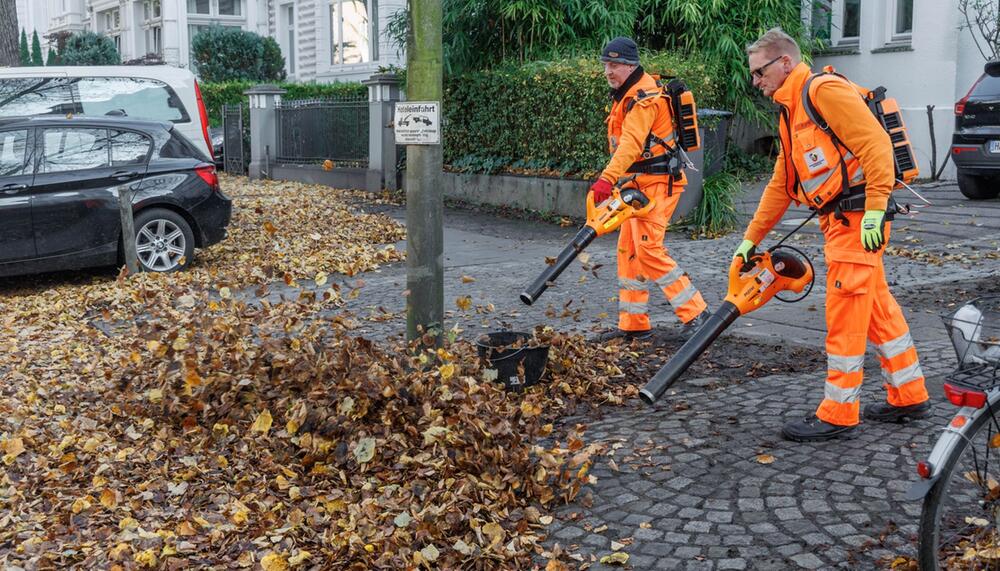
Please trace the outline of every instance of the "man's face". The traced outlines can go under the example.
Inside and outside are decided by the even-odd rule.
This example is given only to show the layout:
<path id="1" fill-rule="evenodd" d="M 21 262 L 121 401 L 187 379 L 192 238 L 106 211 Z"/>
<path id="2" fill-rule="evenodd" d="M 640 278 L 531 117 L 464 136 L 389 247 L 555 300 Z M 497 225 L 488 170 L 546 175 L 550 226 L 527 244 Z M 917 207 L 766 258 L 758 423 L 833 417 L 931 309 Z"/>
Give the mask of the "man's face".
<path id="1" fill-rule="evenodd" d="M 618 89 L 627 79 L 634 70 L 636 66 L 617 62 L 604 62 L 604 72 L 609 85 L 612 89 Z"/>
<path id="2" fill-rule="evenodd" d="M 791 59 L 788 55 L 773 56 L 764 51 L 759 51 L 749 55 L 748 62 L 753 86 L 759 89 L 765 96 L 770 97 L 780 88 L 792 70 Z"/>

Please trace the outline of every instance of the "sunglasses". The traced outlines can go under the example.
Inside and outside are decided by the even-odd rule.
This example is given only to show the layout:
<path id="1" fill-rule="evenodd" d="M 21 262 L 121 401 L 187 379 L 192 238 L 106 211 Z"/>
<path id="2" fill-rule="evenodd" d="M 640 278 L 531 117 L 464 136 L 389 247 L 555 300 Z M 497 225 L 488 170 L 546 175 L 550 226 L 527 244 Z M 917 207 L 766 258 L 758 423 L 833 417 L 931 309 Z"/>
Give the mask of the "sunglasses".
<path id="1" fill-rule="evenodd" d="M 780 60 L 784 56 L 782 55 L 773 59 L 767 63 L 751 71 L 751 76 L 757 79 L 761 79 L 767 67 Z"/>

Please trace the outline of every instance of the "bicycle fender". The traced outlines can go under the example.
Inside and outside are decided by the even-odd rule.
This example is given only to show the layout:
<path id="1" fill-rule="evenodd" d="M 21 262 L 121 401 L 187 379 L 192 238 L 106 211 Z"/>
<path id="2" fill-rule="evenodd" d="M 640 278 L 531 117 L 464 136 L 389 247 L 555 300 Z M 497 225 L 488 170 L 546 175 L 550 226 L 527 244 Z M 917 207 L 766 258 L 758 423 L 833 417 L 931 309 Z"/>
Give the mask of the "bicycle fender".
<path id="1" fill-rule="evenodd" d="M 931 467 L 931 477 L 912 483 L 904 498 L 909 501 L 914 501 L 923 499 L 939 478 L 945 460 L 953 448 L 971 436 L 970 431 L 976 417 L 987 412 L 987 408 L 962 407 L 956 413 L 951 422 L 944 428 L 926 461 Z M 991 397 L 991 403 L 998 397 L 994 393 Z M 957 421 L 961 417 L 963 421 Z"/>

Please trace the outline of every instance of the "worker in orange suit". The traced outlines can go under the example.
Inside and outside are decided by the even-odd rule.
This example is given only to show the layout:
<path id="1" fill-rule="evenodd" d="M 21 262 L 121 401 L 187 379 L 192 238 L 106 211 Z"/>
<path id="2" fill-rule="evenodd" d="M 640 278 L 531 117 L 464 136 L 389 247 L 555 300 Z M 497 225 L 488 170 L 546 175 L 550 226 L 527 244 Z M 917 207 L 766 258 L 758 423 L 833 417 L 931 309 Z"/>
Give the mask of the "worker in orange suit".
<path id="1" fill-rule="evenodd" d="M 767 233 L 780 220 L 792 201 L 819 210 L 820 227 L 825 239 L 824 255 L 827 264 L 826 323 L 827 375 L 823 399 L 814 415 L 784 424 L 783 436 L 794 441 L 819 441 L 852 436 L 859 422 L 859 401 L 867 339 L 875 345 L 880 358 L 887 402 L 866 405 L 863 416 L 869 420 L 899 422 L 928 415 L 930 407 L 924 377 L 903 312 L 888 289 L 882 259 L 896 205 L 890 198 L 896 180 L 891 140 L 850 82 L 833 74 L 814 75 L 801 60 L 799 47 L 791 37 L 775 27 L 746 49 L 753 85 L 779 105 L 780 150 L 772 176 L 735 255 L 747 260 Z M 809 114 L 804 103 L 804 91 L 828 129 L 823 129 Z"/>
<path id="2" fill-rule="evenodd" d="M 611 160 L 590 189 L 596 205 L 610 197 L 613 185 L 622 177 L 635 174 L 634 185 L 656 202 L 654 208 L 643 216 L 630 219 L 621 226 L 618 244 L 619 314 L 618 329 L 599 336 L 601 340 L 623 337 L 627 340 L 651 337 L 651 327 L 647 309 L 650 285 L 663 292 L 683 326 L 682 335 L 689 336 L 707 320 L 706 303 L 687 275 L 668 254 L 663 244 L 665 232 L 687 181 L 682 171 L 676 168 L 681 158 L 675 138 L 674 124 L 669 104 L 653 77 L 645 72 L 639 64 L 638 48 L 630 38 L 618 37 L 606 43 L 601 55 L 606 77 L 611 89 L 611 104 L 607 130 Z M 669 174 L 672 164 L 675 175 Z"/>

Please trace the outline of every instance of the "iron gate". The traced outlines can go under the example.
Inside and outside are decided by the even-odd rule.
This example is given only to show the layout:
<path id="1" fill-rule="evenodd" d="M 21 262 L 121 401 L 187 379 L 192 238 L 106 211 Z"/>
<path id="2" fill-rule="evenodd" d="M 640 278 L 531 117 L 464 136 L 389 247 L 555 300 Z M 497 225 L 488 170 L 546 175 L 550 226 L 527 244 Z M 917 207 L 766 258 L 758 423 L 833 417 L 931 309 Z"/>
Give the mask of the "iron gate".
<path id="1" fill-rule="evenodd" d="M 228 173 L 240 175 L 247 173 L 247 163 L 245 159 L 243 104 L 223 105 L 223 142 L 224 170 Z"/>
<path id="2" fill-rule="evenodd" d="M 369 138 L 369 102 L 366 96 L 323 99 L 282 101 L 276 106 L 277 140 L 276 162 L 281 163 L 301 164 L 318 163 L 329 159 L 341 166 L 367 167 Z"/>

